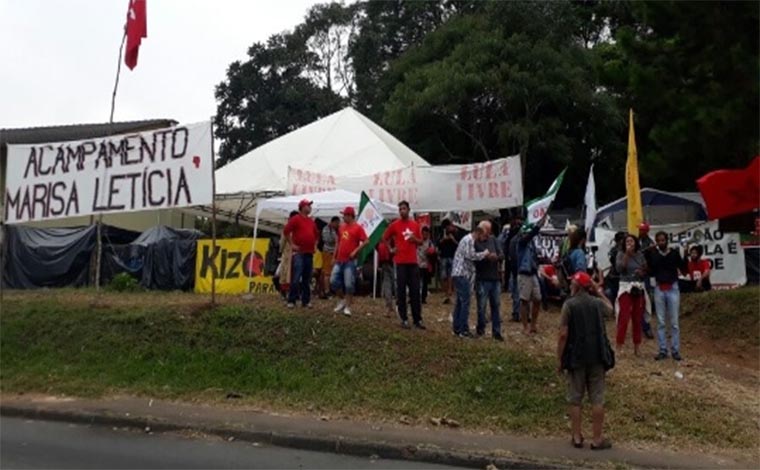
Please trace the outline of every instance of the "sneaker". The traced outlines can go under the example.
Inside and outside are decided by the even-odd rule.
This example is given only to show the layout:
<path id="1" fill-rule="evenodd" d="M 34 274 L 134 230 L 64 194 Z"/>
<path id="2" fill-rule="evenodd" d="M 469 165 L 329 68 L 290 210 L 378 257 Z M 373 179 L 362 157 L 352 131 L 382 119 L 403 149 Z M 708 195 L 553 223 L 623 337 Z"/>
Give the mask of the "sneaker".
<path id="1" fill-rule="evenodd" d="M 671 356 L 675 361 L 681 361 L 682 359 L 682 358 L 679 352 L 673 352 Z"/>
<path id="2" fill-rule="evenodd" d="M 417 329 L 421 330 L 425 330 L 427 329 L 425 325 L 421 322 L 417 322 L 419 323 L 414 323 L 414 327 Z"/>
<path id="3" fill-rule="evenodd" d="M 307 303 L 309 304 L 304 305 L 304 308 L 311 309 L 313 309 L 313 304 L 311 303 Z"/>
<path id="4" fill-rule="evenodd" d="M 295 307 L 295 304 L 293 303 L 288 302 L 287 304 L 287 308 L 291 309 Z"/>
<path id="5" fill-rule="evenodd" d="M 460 332 L 458 336 L 461 338 L 473 338 L 473 336 L 471 332 L 469 331 Z"/>
<path id="6" fill-rule="evenodd" d="M 334 312 L 337 313 L 344 309 L 346 306 L 345 301 L 341 300 L 342 301 L 339 301 L 337 305 L 334 309 Z"/>
<path id="7" fill-rule="evenodd" d="M 504 339 L 502 335 L 498 333 L 493 335 L 493 340 L 500 342 L 504 342 Z"/>
<path id="8" fill-rule="evenodd" d="M 349 307 L 345 307 L 343 310 L 343 315 L 348 316 L 350 317 L 352 313 Z"/>
<path id="9" fill-rule="evenodd" d="M 659 352 L 657 356 L 655 356 L 654 360 L 657 361 L 663 360 L 668 358 L 668 354 L 665 352 L 661 352 L 663 351 Z"/>
<path id="10" fill-rule="evenodd" d="M 410 327 L 408 321 L 402 321 L 401 324 L 401 328 L 404 329 L 410 329 Z"/>

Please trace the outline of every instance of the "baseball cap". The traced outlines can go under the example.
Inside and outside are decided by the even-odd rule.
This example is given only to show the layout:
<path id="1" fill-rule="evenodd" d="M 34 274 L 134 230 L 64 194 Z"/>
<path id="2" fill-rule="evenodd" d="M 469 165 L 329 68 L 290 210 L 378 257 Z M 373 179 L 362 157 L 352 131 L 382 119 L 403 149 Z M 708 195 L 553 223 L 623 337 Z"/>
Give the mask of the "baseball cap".
<path id="1" fill-rule="evenodd" d="M 306 199 L 304 199 L 300 201 L 298 205 L 299 211 L 302 207 L 307 206 L 311 206 L 313 203 L 314 202 Z"/>
<path id="2" fill-rule="evenodd" d="M 576 282 L 581 286 L 585 288 L 590 286 L 592 282 L 591 277 L 587 273 L 583 271 L 579 271 L 572 276 L 572 280 Z"/>
<path id="3" fill-rule="evenodd" d="M 638 229 L 643 232 L 649 232 L 650 230 L 650 226 L 648 223 L 644 222 L 643 221 L 640 225 L 639 223 Z"/>
<path id="4" fill-rule="evenodd" d="M 347 216 L 356 216 L 354 208 L 350 206 L 347 206 L 341 213 L 342 215 Z"/>

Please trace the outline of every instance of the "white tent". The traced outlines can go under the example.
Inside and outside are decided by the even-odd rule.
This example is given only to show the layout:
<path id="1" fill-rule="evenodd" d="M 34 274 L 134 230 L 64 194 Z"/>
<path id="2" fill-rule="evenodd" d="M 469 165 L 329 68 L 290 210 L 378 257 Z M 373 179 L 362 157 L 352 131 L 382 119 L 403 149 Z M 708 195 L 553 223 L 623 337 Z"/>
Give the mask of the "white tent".
<path id="1" fill-rule="evenodd" d="M 357 176 L 382 171 L 396 170 L 411 165 L 430 166 L 426 161 L 382 128 L 352 108 L 346 108 L 278 138 L 251 151 L 216 171 L 216 183 L 217 205 L 223 218 L 253 222 L 256 202 L 267 197 L 284 195 L 286 191 L 288 168 L 292 167 L 339 176 Z"/>

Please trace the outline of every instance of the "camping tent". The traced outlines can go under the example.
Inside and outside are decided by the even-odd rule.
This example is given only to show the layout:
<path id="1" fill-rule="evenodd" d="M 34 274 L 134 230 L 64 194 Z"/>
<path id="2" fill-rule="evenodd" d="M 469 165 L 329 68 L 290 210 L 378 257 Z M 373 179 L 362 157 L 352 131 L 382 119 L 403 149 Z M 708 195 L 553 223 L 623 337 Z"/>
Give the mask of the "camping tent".
<path id="1" fill-rule="evenodd" d="M 708 220 L 701 196 L 697 193 L 672 193 L 650 188 L 643 188 L 641 192 L 644 220 L 653 225 L 662 225 L 684 223 Z M 627 197 L 623 197 L 604 206 L 599 208 L 595 221 L 595 226 L 605 225 L 609 228 L 624 228 L 627 224 Z"/>
<path id="2" fill-rule="evenodd" d="M 249 152 L 216 171 L 217 208 L 223 218 L 252 223 L 255 217 L 257 200 L 285 194 L 289 166 L 337 176 L 365 175 L 374 172 L 400 169 L 411 165 L 430 166 L 426 161 L 382 128 L 352 108 L 346 108 L 280 137 Z M 203 211 L 208 215 L 209 207 Z"/>

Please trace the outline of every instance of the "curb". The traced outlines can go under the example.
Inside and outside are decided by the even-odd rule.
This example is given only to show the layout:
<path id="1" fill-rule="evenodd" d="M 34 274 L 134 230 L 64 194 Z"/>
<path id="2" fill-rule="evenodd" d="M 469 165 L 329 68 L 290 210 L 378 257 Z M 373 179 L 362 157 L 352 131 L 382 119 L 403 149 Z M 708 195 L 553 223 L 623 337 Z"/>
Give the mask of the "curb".
<path id="1" fill-rule="evenodd" d="M 503 469 L 525 470 L 530 469 L 567 469 L 575 467 L 545 461 L 442 449 L 434 446 L 413 446 L 387 442 L 369 442 L 365 440 L 331 436 L 318 436 L 262 430 L 244 430 L 228 427 L 170 423 L 144 417 L 115 416 L 106 412 L 98 413 L 75 411 L 63 411 L 1 404 L 0 411 L 1 416 L 136 429 L 142 431 L 164 432 L 191 431 L 248 442 L 261 442 L 275 446 L 321 452 L 327 452 L 361 457 L 420 462 L 453 466 L 484 469 L 490 465 Z"/>

